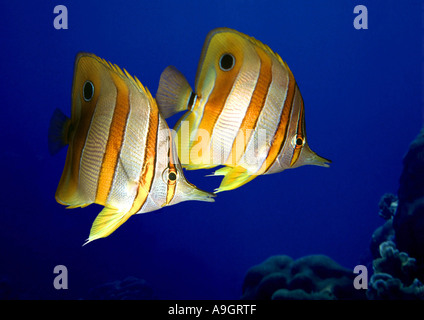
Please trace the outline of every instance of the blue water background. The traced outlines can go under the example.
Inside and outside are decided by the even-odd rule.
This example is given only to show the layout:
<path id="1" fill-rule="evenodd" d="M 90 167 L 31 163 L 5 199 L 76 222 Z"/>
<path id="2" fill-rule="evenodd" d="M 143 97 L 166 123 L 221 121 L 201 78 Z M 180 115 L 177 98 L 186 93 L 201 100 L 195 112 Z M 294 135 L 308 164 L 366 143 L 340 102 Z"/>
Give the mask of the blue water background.
<path id="1" fill-rule="evenodd" d="M 384 222 L 378 215 L 378 201 L 385 192 L 396 193 L 404 154 L 423 124 L 423 50 L 423 1 L 235 1 L 3 1 L 0 5 L 0 81 L 1 103 L 0 132 L 2 144 L 0 151 L 1 170 L 0 276 L 6 276 L 19 293 L 31 298 L 67 299 L 84 297 L 90 288 L 131 275 L 146 280 L 161 299 L 236 299 L 240 297 L 243 279 L 247 269 L 272 255 L 283 254 L 296 258 L 311 254 L 326 254 L 343 266 L 351 269 L 369 256 L 369 243 L 373 231 Z M 82 247 L 95 217 L 102 209 L 98 205 L 69 210 L 55 202 L 54 196 L 65 161 L 66 149 L 53 157 L 48 154 L 47 133 L 51 113 L 58 107 L 70 116 L 71 90 L 75 55 L 80 51 L 91 52 L 128 70 L 155 94 L 162 69 L 171 64 L 181 70 L 192 85 L 204 39 L 211 29 L 224 26 L 233 28 L 259 39 L 281 55 L 290 67 L 299 85 L 305 104 L 308 141 L 312 149 L 333 162 L 330 169 L 310 166 L 261 177 L 234 191 L 219 194 L 215 203 L 186 202 L 151 213 L 134 216 L 109 237 Z M 186 172 L 187 179 L 210 192 L 219 185 L 220 178 L 204 177 L 208 171 Z M 53 268 L 57 265 L 66 265 L 69 275 L 69 290 L 55 290 Z M 53 8 L 60 3 L 68 8 L 69 30 L 55 30 Z M 354 8 L 358 3 L 368 7 L 368 31 L 353 28 Z"/>

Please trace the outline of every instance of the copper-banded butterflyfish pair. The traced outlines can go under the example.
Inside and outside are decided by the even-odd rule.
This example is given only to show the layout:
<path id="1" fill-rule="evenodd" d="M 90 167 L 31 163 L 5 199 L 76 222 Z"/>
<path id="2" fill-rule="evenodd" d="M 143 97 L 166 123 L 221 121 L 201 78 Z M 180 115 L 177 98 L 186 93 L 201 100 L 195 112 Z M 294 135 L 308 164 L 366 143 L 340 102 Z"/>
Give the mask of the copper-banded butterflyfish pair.
<path id="1" fill-rule="evenodd" d="M 64 168 L 55 196 L 58 202 L 71 208 L 84 207 L 94 203 L 105 206 L 95 219 L 86 243 L 109 235 L 133 215 L 152 211 L 187 200 L 194 200 L 212 202 L 214 194 L 200 190 L 186 180 L 179 161 L 172 134 L 158 108 L 155 100 L 137 78 L 133 77 L 126 71 L 92 54 L 80 53 L 76 57 L 72 90 L 72 107 L 70 119 L 57 109 L 52 116 L 49 132 L 49 151 L 54 154 L 65 145 L 69 145 Z"/>
<path id="2" fill-rule="evenodd" d="M 310 149 L 306 137 L 304 103 L 297 84 L 287 64 L 267 46 L 255 39 L 232 29 L 220 28 L 210 31 L 206 38 L 199 62 L 193 91 L 182 73 L 171 65 L 162 72 L 155 100 L 136 77 L 132 77 L 128 72 L 92 54 L 80 53 L 76 57 L 72 90 L 72 107 L 70 119 L 58 110 L 53 113 L 49 133 L 49 147 L 52 154 L 69 144 L 64 168 L 56 193 L 56 201 L 71 208 L 83 207 L 94 203 L 105 206 L 93 223 L 87 242 L 108 236 L 133 215 L 152 211 L 187 200 L 212 202 L 216 194 L 200 190 L 186 180 L 182 168 L 189 170 L 206 169 L 223 166 L 212 174 L 225 176 L 216 192 L 236 189 L 260 175 L 274 173 L 304 165 L 315 165 L 327 167 L 330 161 L 319 156 Z M 181 111 L 185 111 L 172 131 L 168 127 L 165 119 Z"/>
<path id="3" fill-rule="evenodd" d="M 224 165 L 211 175 L 225 176 L 216 192 L 230 190 L 240 187 L 260 175 L 280 172 L 286 169 L 307 165 L 314 165 L 328 167 L 331 161 L 319 156 L 309 148 L 306 136 L 304 103 L 299 88 L 291 71 L 286 62 L 266 45 L 251 37 L 230 28 L 219 28 L 210 31 L 206 38 L 201 54 L 195 79 L 195 90 L 193 91 L 182 73 L 171 65 L 162 72 L 156 96 L 158 106 L 165 118 L 169 117 L 181 111 L 186 111 L 175 126 L 178 155 L 184 168 L 189 170 L 206 169 Z"/>

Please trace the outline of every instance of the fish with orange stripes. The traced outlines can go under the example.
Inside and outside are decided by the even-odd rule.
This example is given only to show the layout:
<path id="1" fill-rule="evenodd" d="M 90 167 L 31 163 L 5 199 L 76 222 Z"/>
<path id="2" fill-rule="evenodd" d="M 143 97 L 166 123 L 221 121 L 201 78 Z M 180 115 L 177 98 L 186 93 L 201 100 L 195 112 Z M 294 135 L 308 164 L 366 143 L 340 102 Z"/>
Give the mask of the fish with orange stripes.
<path id="1" fill-rule="evenodd" d="M 49 148 L 53 154 L 65 145 L 69 145 L 64 168 L 55 196 L 58 202 L 71 208 L 84 207 L 94 203 L 105 206 L 93 223 L 87 243 L 96 239 L 108 236 L 133 215 L 152 211 L 187 200 L 194 200 L 212 202 L 215 195 L 199 189 L 185 179 L 176 151 L 172 135 L 151 94 L 136 77 L 132 77 L 128 72 L 92 54 L 81 53 L 76 56 L 73 82 L 71 119 L 57 109 L 52 118 L 49 133 Z"/>
<path id="2" fill-rule="evenodd" d="M 309 148 L 306 137 L 304 104 L 298 86 L 290 69 L 281 57 L 261 42 L 238 31 L 227 28 L 220 28 L 210 31 L 206 38 L 201 55 L 195 80 L 195 91 L 193 92 L 184 75 L 172 66 L 167 67 L 162 73 L 156 97 L 157 103 L 165 118 L 187 109 L 175 126 L 178 139 L 177 148 L 183 167 L 189 170 L 208 169 L 221 165 L 225 166 L 211 174 L 225 176 L 216 192 L 231 190 L 239 187 L 260 175 L 280 172 L 286 169 L 307 165 L 314 165 L 328 167 L 331 161 L 319 156 Z"/>

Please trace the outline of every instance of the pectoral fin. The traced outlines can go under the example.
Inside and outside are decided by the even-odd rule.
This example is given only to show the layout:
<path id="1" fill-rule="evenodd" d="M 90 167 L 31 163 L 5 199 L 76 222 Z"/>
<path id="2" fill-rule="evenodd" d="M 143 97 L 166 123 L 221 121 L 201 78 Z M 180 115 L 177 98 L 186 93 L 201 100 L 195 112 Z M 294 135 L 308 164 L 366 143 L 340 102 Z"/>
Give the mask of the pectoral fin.
<path id="1" fill-rule="evenodd" d="M 127 221 L 132 214 L 128 213 L 121 213 L 118 209 L 105 207 L 99 214 L 94 221 L 91 229 L 89 237 L 84 244 L 85 245 L 94 240 L 108 236 L 116 230 L 120 226 Z"/>

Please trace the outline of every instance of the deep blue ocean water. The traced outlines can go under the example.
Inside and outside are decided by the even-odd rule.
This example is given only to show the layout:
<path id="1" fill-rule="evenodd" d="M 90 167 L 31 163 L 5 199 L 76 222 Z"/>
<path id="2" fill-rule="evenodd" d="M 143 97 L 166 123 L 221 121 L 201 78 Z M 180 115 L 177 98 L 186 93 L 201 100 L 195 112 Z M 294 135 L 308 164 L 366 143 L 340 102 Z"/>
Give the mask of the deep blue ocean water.
<path id="1" fill-rule="evenodd" d="M 130 276 L 144 279 L 160 299 L 239 299 L 246 270 L 273 255 L 284 254 L 296 258 L 311 254 L 325 254 L 350 270 L 369 256 L 369 244 L 372 233 L 385 221 L 378 216 L 378 201 L 385 192 L 396 193 L 404 154 L 423 124 L 423 25 L 424 5 L 422 1 L 349 1 L 251 1 L 168 1 L 9 1 L 0 3 L 0 89 L 2 99 L 0 164 L 1 168 L 0 277 L 6 277 L 21 297 L 45 299 L 72 299 L 86 296 L 90 288 Z M 94 219 L 101 209 L 98 205 L 69 210 L 55 202 L 54 196 L 65 161 L 66 149 L 51 157 L 47 147 L 47 132 L 52 111 L 57 107 L 70 116 L 74 59 L 78 51 L 91 52 L 128 70 L 155 94 L 161 72 L 168 64 L 176 65 L 193 85 L 199 57 L 206 34 L 215 27 L 230 27 L 259 39 L 281 55 L 290 67 L 299 85 L 305 104 L 308 140 L 312 150 L 333 161 L 329 169 L 311 166 L 260 177 L 236 190 L 219 194 L 215 203 L 186 202 L 151 213 L 134 216 L 110 236 L 82 247 Z M 211 191 L 219 185 L 220 178 L 204 177 L 208 170 L 186 172 L 187 179 L 202 188 Z M 53 286 L 55 265 L 66 265 L 69 277 L 67 290 L 56 290 Z M 55 5 L 65 5 L 68 10 L 68 30 L 56 30 L 53 25 Z M 354 6 L 364 4 L 368 10 L 368 30 L 354 29 Z M 177 120 L 174 116 L 169 122 L 170 126 Z"/>

